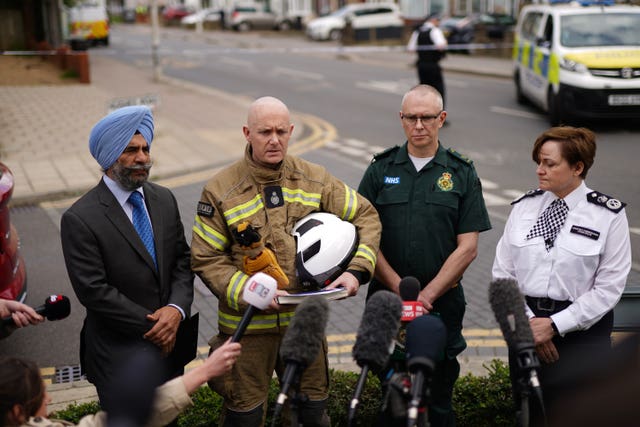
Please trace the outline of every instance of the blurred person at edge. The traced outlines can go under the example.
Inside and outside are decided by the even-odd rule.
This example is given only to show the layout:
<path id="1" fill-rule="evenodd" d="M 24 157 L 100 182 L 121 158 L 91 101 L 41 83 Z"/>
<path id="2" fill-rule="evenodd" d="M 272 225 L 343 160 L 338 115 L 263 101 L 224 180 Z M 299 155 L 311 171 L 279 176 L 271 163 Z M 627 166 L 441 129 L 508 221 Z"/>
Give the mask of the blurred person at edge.
<path id="1" fill-rule="evenodd" d="M 328 212 L 354 224 L 358 235 L 358 246 L 346 269 L 326 288 L 345 287 L 351 296 L 356 295 L 360 285 L 368 282 L 374 270 L 380 234 L 380 223 L 376 211 L 367 200 L 320 166 L 287 154 L 288 144 L 294 129 L 287 106 L 277 98 L 266 96 L 255 100 L 250 106 L 243 132 L 247 142 L 244 157 L 221 171 L 205 184 L 198 206 L 192 240 L 192 268 L 218 298 L 218 320 L 219 334 L 209 341 L 213 349 L 233 334 L 248 305 L 240 298 L 249 276 L 243 269 L 243 247 L 234 238 L 234 225 L 246 220 L 260 232 L 265 247 L 273 250 L 277 262 L 289 281 L 278 290 L 277 294 L 301 292 L 303 288 L 297 277 L 295 262 L 297 250 L 295 237 L 290 233 L 297 222 L 313 212 Z M 259 427 L 264 423 L 269 386 L 274 370 L 281 380 L 286 365 L 279 355 L 279 348 L 296 306 L 276 304 L 275 298 L 268 309 L 255 315 L 242 338 L 243 353 L 233 371 L 209 383 L 210 387 L 225 398 L 220 426 Z M 299 421 L 305 426 L 330 426 L 327 408 L 329 385 L 326 339 L 315 361 L 306 368 L 300 380 L 300 392 L 309 398 L 298 406 Z"/>
<path id="2" fill-rule="evenodd" d="M 0 339 L 7 336 L 16 328 L 24 327 L 31 324 L 34 325 L 44 321 L 44 317 L 36 313 L 36 312 L 33 308 L 14 300 L 6 300 L 0 298 L 0 319 L 11 317 L 13 321 L 14 325 L 0 327 Z"/>
<path id="3" fill-rule="evenodd" d="M 0 356 L 0 427 L 26 426 L 37 427 L 60 427 L 74 425 L 68 422 L 47 419 L 49 414 L 47 406 L 51 401 L 39 369 L 33 362 L 15 357 Z M 190 370 L 182 376 L 169 381 L 157 388 L 149 420 L 146 425 L 150 427 L 166 425 L 193 403 L 189 395 L 196 391 L 202 384 L 231 370 L 241 350 L 241 344 L 228 342 L 215 351 L 201 364 Z M 83 417 L 77 425 L 85 427 L 100 427 L 108 425 L 106 412 L 101 411 L 96 414 Z"/>
<path id="4" fill-rule="evenodd" d="M 505 278 L 516 280 L 525 297 L 526 308 L 541 366 L 538 372 L 547 413 L 563 398 L 572 395 L 595 372 L 576 368 L 586 359 L 606 357 L 611 347 L 610 337 L 613 325 L 613 309 L 621 297 L 631 266 L 630 234 L 625 209 L 625 203 L 587 187 L 584 180 L 593 164 L 596 152 L 596 136 L 588 128 L 552 127 L 539 135 L 533 146 L 532 156 L 540 186 L 512 202 L 513 208 L 497 246 L 492 272 L 494 279 Z M 538 405 L 530 398 L 532 425 L 543 425 L 545 421 Z M 515 355 L 510 354 L 511 375 L 515 382 Z M 514 384 L 515 404 L 519 404 L 521 390 Z"/>
<path id="5" fill-rule="evenodd" d="M 437 361 L 431 388 L 431 402 L 428 413 L 430 426 L 455 426 L 455 414 L 452 407 L 452 392 L 461 368 L 456 357 L 467 347 L 461 331 L 466 304 L 461 280 L 464 272 L 477 255 L 479 233 L 492 228 L 483 198 L 481 184 L 471 160 L 452 149 L 445 149 L 439 140 L 439 130 L 447 119 L 441 95 L 434 87 L 419 84 L 403 95 L 399 117 L 407 140 L 403 146 L 396 146 L 376 155 L 364 174 L 358 190 L 364 196 L 371 201 L 379 213 L 382 224 L 382 233 L 375 275 L 369 286 L 367 298 L 379 290 L 386 289 L 398 294 L 401 278 L 408 276 L 415 276 L 422 286 L 417 300 L 422 303 L 427 312 L 440 316 L 447 328 L 447 342 L 442 360 Z"/>
<path id="6" fill-rule="evenodd" d="M 446 100 L 445 85 L 441 67 L 439 63 L 446 55 L 447 41 L 443 33 L 439 27 L 441 19 L 441 13 L 433 13 L 427 17 L 424 23 L 413 32 L 407 45 L 408 51 L 417 53 L 417 58 L 416 65 L 420 84 L 429 85 L 436 88 L 440 93 L 442 97 L 444 106 L 446 109 Z"/>
<path id="7" fill-rule="evenodd" d="M 150 153 L 154 132 L 154 121 L 150 108 L 142 106 L 131 106 L 118 109 L 103 117 L 92 129 L 89 140 L 89 150 L 104 172 L 98 184 L 79 199 L 61 217 L 62 248 L 68 274 L 75 293 L 86 310 L 80 341 L 80 362 L 88 380 L 95 385 L 103 407 L 108 407 L 106 387 L 113 377 L 127 351 L 139 346 L 164 357 L 167 375 L 161 382 L 183 374 L 185 361 L 181 351 L 194 342 L 188 331 L 179 327 L 188 324 L 193 295 L 193 274 L 190 269 L 190 250 L 186 241 L 177 202 L 171 190 L 147 181 L 152 163 Z M 185 334 L 182 349 L 174 345 L 181 332 Z M 146 234 L 137 228 L 146 228 Z"/>

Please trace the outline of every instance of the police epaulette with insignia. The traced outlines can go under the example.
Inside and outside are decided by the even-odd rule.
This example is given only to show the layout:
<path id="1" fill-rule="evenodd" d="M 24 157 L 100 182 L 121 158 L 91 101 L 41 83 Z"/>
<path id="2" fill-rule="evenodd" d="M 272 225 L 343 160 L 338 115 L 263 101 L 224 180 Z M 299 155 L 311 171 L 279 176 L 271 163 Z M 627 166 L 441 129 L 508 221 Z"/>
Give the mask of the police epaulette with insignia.
<path id="1" fill-rule="evenodd" d="M 534 190 L 530 190 L 518 198 L 512 201 L 510 205 L 513 205 L 519 202 L 528 197 L 532 197 L 540 195 L 544 193 L 544 190 L 538 189 Z"/>
<path id="2" fill-rule="evenodd" d="M 373 157 L 372 162 L 388 156 L 391 152 L 399 148 L 399 146 L 395 145 L 397 146 L 390 147 L 379 153 L 374 154 Z"/>
<path id="3" fill-rule="evenodd" d="M 592 203 L 606 208 L 611 211 L 615 213 L 619 213 L 627 204 L 617 199 L 604 194 L 597 191 L 593 191 L 587 194 L 587 201 Z"/>
<path id="4" fill-rule="evenodd" d="M 449 153 L 455 157 L 469 164 L 472 164 L 473 162 L 471 159 L 464 155 L 458 152 L 454 149 L 452 148 L 448 148 L 447 151 Z"/>

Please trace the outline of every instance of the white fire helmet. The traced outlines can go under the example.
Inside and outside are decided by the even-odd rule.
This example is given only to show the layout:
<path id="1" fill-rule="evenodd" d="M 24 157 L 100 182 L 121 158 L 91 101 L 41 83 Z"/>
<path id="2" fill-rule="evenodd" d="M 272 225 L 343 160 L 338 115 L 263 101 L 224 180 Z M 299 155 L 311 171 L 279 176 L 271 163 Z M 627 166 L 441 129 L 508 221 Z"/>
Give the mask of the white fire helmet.
<path id="1" fill-rule="evenodd" d="M 332 282 L 345 270 L 354 254 L 358 243 L 356 228 L 352 223 L 342 220 L 333 214 L 322 212 L 318 212 L 307 215 L 297 222 L 290 233 L 296 238 L 297 249 L 296 260 L 296 271 L 300 284 L 306 289 L 322 288 Z"/>

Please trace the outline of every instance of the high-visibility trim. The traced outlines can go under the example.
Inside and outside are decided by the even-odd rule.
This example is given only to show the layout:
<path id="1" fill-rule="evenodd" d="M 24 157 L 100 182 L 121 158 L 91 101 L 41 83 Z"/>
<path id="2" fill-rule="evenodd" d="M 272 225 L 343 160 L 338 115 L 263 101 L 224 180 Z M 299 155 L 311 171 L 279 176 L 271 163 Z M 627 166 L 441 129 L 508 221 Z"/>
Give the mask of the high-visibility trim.
<path id="1" fill-rule="evenodd" d="M 352 189 L 347 185 L 345 183 L 345 204 L 343 210 L 341 219 L 351 222 L 354 218 L 358 207 L 357 195 L 356 191 Z"/>
<path id="2" fill-rule="evenodd" d="M 304 205 L 309 206 L 316 208 L 320 207 L 321 198 L 321 194 L 317 193 L 310 193 L 306 192 L 301 189 L 291 189 L 282 187 L 282 190 L 285 201 L 289 203 L 293 203 L 296 202 Z"/>
<path id="3" fill-rule="evenodd" d="M 372 265 L 375 268 L 377 258 L 376 254 L 372 251 L 372 249 L 367 246 L 363 244 L 360 244 L 357 249 L 355 256 L 358 256 L 367 259 Z"/>
<path id="4" fill-rule="evenodd" d="M 237 271 L 231 278 L 227 287 L 226 297 L 228 306 L 235 310 L 239 310 L 239 302 L 241 297 L 241 293 L 247 280 L 250 277 L 241 271 Z"/>
<path id="5" fill-rule="evenodd" d="M 295 313 L 293 312 L 284 312 L 286 313 L 272 314 L 257 314 L 253 316 L 246 330 L 259 330 L 272 329 L 274 328 L 288 326 Z M 219 325 L 232 329 L 237 329 L 241 321 L 242 316 L 233 315 L 219 311 L 218 321 Z"/>
<path id="6" fill-rule="evenodd" d="M 228 226 L 230 226 L 251 216 L 264 207 L 263 201 L 261 195 L 257 194 L 254 198 L 242 204 L 232 208 L 228 210 L 223 213 Z"/>
<path id="7" fill-rule="evenodd" d="M 560 79 L 559 74 L 560 74 L 559 69 L 559 62 L 558 55 L 554 53 L 551 53 L 549 63 L 549 70 L 548 79 L 551 84 L 558 84 Z"/>
<path id="8" fill-rule="evenodd" d="M 203 239 L 207 243 L 216 249 L 220 251 L 224 251 L 229 243 L 225 236 L 204 223 L 200 217 L 201 216 L 196 215 L 194 225 L 192 231 Z"/>

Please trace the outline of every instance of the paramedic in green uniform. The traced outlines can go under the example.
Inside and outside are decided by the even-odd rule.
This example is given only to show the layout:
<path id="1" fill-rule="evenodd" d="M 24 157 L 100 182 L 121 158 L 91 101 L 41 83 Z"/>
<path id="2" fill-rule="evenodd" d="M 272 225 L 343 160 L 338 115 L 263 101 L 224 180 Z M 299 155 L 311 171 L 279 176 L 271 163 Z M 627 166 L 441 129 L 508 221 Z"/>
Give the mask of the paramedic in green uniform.
<path id="1" fill-rule="evenodd" d="M 404 145 L 391 148 L 375 156 L 365 173 L 359 187 L 359 192 L 373 203 L 378 211 L 383 227 L 374 280 L 369 284 L 368 299 L 376 290 L 387 289 L 399 295 L 399 282 L 405 276 L 414 276 L 421 282 L 421 291 L 418 299 L 429 313 L 440 316 L 447 328 L 447 344 L 442 360 L 438 362 L 431 386 L 431 403 L 428 409 L 430 426 L 454 426 L 455 418 L 451 404 L 453 387 L 461 369 L 455 357 L 467 347 L 461 331 L 466 302 L 461 281 L 464 271 L 476 257 L 479 233 L 491 228 L 482 193 L 480 181 L 471 160 L 451 149 L 446 149 L 439 143 L 438 134 L 446 119 L 442 97 L 436 89 L 427 85 L 417 85 L 404 95 L 399 115 L 407 140 Z"/>

